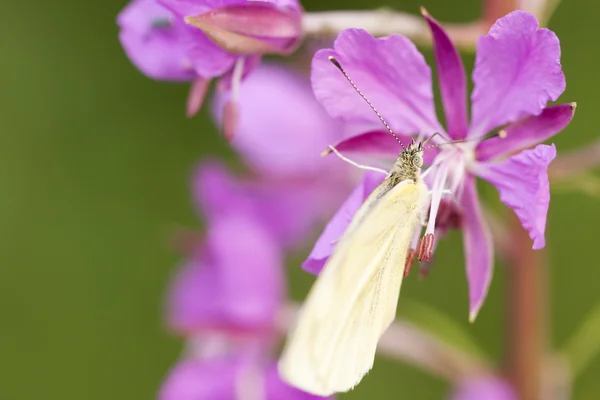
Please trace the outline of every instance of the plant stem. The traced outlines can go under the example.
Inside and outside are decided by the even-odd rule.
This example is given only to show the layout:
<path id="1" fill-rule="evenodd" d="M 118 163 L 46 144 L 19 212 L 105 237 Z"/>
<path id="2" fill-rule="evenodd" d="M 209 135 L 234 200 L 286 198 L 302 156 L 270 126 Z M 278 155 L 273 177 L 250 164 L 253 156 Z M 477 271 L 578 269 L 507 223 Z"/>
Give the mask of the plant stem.
<path id="1" fill-rule="evenodd" d="M 542 358 L 545 356 L 547 344 L 547 317 L 546 313 L 547 301 L 547 270 L 546 259 L 544 250 L 531 250 L 531 240 L 517 218 L 511 215 L 512 247 L 511 261 L 508 270 L 508 285 L 506 293 L 508 306 L 507 337 L 507 375 L 521 400 L 540 400 Z"/>
<path id="2" fill-rule="evenodd" d="M 382 9 L 371 11 L 346 11 L 306 12 L 303 18 L 303 31 L 307 37 L 320 37 L 329 36 L 334 37 L 340 32 L 349 28 L 361 28 L 366 30 L 374 36 L 385 36 L 396 33 L 405 35 L 418 44 L 431 45 L 432 40 L 430 31 L 424 19 L 420 16 L 403 12 Z M 445 30 L 458 48 L 473 50 L 478 37 L 485 33 L 483 24 L 479 21 L 475 21 L 461 24 L 443 23 Z"/>
<path id="3" fill-rule="evenodd" d="M 486 28 L 494 24 L 498 19 L 515 10 L 520 8 L 517 0 L 484 0 L 483 5 L 483 19 L 485 23 Z"/>

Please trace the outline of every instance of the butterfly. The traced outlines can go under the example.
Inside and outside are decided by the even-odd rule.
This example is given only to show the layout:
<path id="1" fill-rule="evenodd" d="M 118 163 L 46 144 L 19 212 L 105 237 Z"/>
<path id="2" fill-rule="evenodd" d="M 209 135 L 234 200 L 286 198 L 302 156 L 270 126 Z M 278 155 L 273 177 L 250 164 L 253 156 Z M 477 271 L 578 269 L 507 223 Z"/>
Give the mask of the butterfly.
<path id="1" fill-rule="evenodd" d="M 310 291 L 290 332 L 278 364 L 279 373 L 288 383 L 309 393 L 324 396 L 352 389 L 373 366 L 378 341 L 395 318 L 398 299 L 405 270 L 412 262 L 411 257 L 407 258 L 413 239 L 424 220 L 430 203 L 429 192 L 422 178 L 423 152 L 429 148 L 424 146 L 435 134 L 422 142 L 414 142 L 405 147 L 371 103 L 357 87 L 336 59 L 330 56 L 330 61 L 340 70 L 358 93 L 368 104 L 402 147 L 396 162 L 385 179 L 370 195 L 355 214 Z M 433 235 L 422 239 L 419 244 L 420 252 L 432 252 Z M 331 147 L 338 156 L 354 165 L 368 169 L 376 169 L 359 165 L 347 159 Z M 503 135 L 497 132 L 486 136 L 485 139 Z M 461 140 L 442 144 L 466 141 Z"/>

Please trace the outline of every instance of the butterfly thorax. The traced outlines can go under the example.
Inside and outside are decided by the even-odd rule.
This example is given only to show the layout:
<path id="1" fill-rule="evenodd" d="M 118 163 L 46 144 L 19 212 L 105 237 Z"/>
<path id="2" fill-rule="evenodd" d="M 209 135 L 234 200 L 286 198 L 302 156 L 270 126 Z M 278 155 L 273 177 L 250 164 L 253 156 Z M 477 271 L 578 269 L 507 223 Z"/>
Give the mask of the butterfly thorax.
<path id="1" fill-rule="evenodd" d="M 419 180 L 421 167 L 423 163 L 422 154 L 423 151 L 421 143 L 416 144 L 412 144 L 400 153 L 397 160 L 394 165 L 389 176 L 390 184 L 394 186 L 403 181 L 407 180 L 411 180 L 416 183 Z"/>

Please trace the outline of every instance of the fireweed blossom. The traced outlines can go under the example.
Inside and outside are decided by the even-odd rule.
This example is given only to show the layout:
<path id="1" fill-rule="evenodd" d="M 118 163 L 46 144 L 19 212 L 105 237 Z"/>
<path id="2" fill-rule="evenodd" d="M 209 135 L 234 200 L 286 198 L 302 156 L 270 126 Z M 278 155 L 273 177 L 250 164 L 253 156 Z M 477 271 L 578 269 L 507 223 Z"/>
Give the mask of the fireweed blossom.
<path id="1" fill-rule="evenodd" d="M 188 101 L 187 112 L 190 117 L 200 109 L 211 80 L 217 79 L 221 90 L 231 90 L 233 95 L 227 111 L 234 116 L 237 111 L 235 100 L 241 82 L 260 61 L 262 55 L 267 53 L 286 54 L 292 52 L 300 41 L 302 8 L 296 0 L 253 1 L 243 0 L 133 0 L 119 15 L 117 20 L 120 30 L 119 38 L 129 58 L 145 75 L 158 80 L 193 82 Z"/>
<path id="2" fill-rule="evenodd" d="M 207 233 L 191 250 L 187 260 L 177 274 L 170 288 L 167 306 L 167 321 L 172 330 L 186 338 L 188 344 L 182 358 L 168 376 L 159 394 L 161 400 L 185 400 L 216 399 L 307 400 L 319 398 L 289 386 L 280 379 L 275 366 L 273 351 L 280 339 L 277 318 L 286 298 L 283 251 L 267 220 L 248 206 L 248 193 L 242 188 L 235 193 L 232 189 L 233 181 L 218 164 L 210 163 L 201 166 L 194 179 L 194 196 L 207 218 Z"/>
<path id="3" fill-rule="evenodd" d="M 341 167 L 339 161 L 319 156 L 321 152 L 331 143 L 340 141 L 352 134 L 348 127 L 329 116 L 313 95 L 309 79 L 285 67 L 269 63 L 263 63 L 245 81 L 240 90 L 238 100 L 240 111 L 238 122 L 238 131 L 230 144 L 253 171 L 262 176 L 289 178 L 308 176 L 314 178 L 327 179 L 327 175 L 331 176 L 330 183 L 347 180 L 348 170 L 355 170 L 345 165 Z M 223 107 L 230 99 L 230 94 L 217 92 L 215 96 L 212 109 L 214 119 L 220 127 L 224 125 Z M 332 188 L 331 192 L 339 191 Z M 327 174 L 322 173 L 326 168 Z"/>
<path id="4" fill-rule="evenodd" d="M 308 79 L 283 67 L 270 64 L 262 64 L 248 77 L 240 91 L 238 100 L 240 107 L 238 131 L 230 144 L 255 176 L 235 185 L 230 183 L 231 192 L 244 190 L 248 195 L 248 207 L 253 207 L 255 213 L 270 221 L 269 225 L 286 249 L 293 249 L 306 244 L 308 237 L 315 233 L 315 226 L 321 226 L 332 214 L 357 181 L 359 175 L 352 175 L 355 169 L 336 160 L 319 156 L 320 152 L 330 143 L 342 140 L 348 132 L 348 128 L 328 115 L 314 98 Z M 219 125 L 223 126 L 223 106 L 229 99 L 227 94 L 217 93 L 213 105 L 213 116 Z M 228 202 L 228 197 L 224 194 L 210 203 Z"/>
<path id="5" fill-rule="evenodd" d="M 500 19 L 490 28 L 489 33 L 478 40 L 475 66 L 473 74 L 474 89 L 471 95 L 471 120 L 467 119 L 466 75 L 458 52 L 441 26 L 424 11 L 424 15 L 432 32 L 441 96 L 447 127 L 445 131 L 436 118 L 430 71 L 423 57 L 407 38 L 397 35 L 376 39 L 363 30 L 349 29 L 339 35 L 332 49 L 320 50 L 313 59 L 312 80 L 315 95 L 332 116 L 348 122 L 370 124 L 371 129 L 336 145 L 341 152 L 375 154 L 382 160 L 394 161 L 401 149 L 389 133 L 382 130 L 380 121 L 327 58 L 334 55 L 396 133 L 406 136 L 418 135 L 429 137 L 438 132 L 442 135 L 431 139 L 441 147 L 430 150 L 433 159 L 426 181 L 432 192 L 429 218 L 423 241 L 414 240 L 412 250 L 418 252 L 421 262 L 432 258 L 435 235 L 439 235 L 451 225 L 463 227 L 470 306 L 470 320 L 474 319 L 483 303 L 492 277 L 493 263 L 492 237 L 483 216 L 475 185 L 475 177 L 483 178 L 495 186 L 503 203 L 512 208 L 533 241 L 533 249 L 543 248 L 547 212 L 550 198 L 547 168 L 557 153 L 554 145 L 537 144 L 560 132 L 570 121 L 575 110 L 575 103 L 546 106 L 547 102 L 559 98 L 566 85 L 560 62 L 560 42 L 552 31 L 539 28 L 537 20 L 527 12 L 515 11 Z M 351 217 L 382 177 L 369 172 L 364 180 L 329 223 L 303 267 L 318 274 L 331 251 L 334 243 L 344 231 Z M 506 135 L 483 141 L 477 139 L 501 129 Z M 450 189 L 454 201 L 442 201 L 442 191 Z M 470 139 L 467 143 L 443 145 L 447 140 Z"/>

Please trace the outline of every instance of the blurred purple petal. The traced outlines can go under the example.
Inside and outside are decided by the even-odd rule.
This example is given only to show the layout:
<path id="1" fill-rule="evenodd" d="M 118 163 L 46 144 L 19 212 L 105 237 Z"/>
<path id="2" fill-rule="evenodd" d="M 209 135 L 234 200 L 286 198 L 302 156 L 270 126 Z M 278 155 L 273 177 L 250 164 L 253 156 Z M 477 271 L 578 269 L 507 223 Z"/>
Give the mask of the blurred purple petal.
<path id="1" fill-rule="evenodd" d="M 297 1 L 261 1 L 229 0 L 159 0 L 159 2 L 177 14 L 177 18 L 195 27 L 205 40 L 210 38 L 209 43 L 204 43 L 200 46 L 195 46 L 194 60 L 198 71 L 204 64 L 213 65 L 219 61 L 223 61 L 224 55 L 215 51 L 215 47 L 231 57 L 242 54 L 287 53 L 294 49 L 300 38 L 301 7 Z M 202 60 L 203 51 L 207 51 Z"/>
<path id="2" fill-rule="evenodd" d="M 497 127 L 529 115 L 538 115 L 544 108 L 549 100 L 556 100 L 565 89 L 566 85 L 560 62 L 560 47 L 559 40 L 553 32 L 547 29 L 538 29 L 538 22 L 534 16 L 522 11 L 514 11 L 496 22 L 490 29 L 489 34 L 478 39 L 475 68 L 473 73 L 474 89 L 472 95 L 472 120 L 469 136 L 480 136 Z"/>
<path id="3" fill-rule="evenodd" d="M 188 47 L 188 53 L 194 69 L 199 76 L 206 78 L 212 78 L 220 76 L 229 71 L 233 66 L 238 56 L 232 54 L 214 44 L 203 32 L 193 27 L 187 28 L 194 30 L 194 34 L 187 43 Z"/>
<path id="4" fill-rule="evenodd" d="M 462 381 L 454 391 L 448 400 L 518 400 L 518 397 L 510 385 L 504 381 L 496 377 L 488 376 L 482 376 L 480 377 L 475 377 Z"/>
<path id="5" fill-rule="evenodd" d="M 307 81 L 300 76 L 282 67 L 273 65 L 261 65 L 244 82 L 237 97 L 239 108 L 238 128 L 234 139 L 231 144 L 254 169 L 262 174 L 282 176 L 310 175 L 328 173 L 331 162 L 322 158 L 320 154 L 327 146 L 341 139 L 341 126 L 330 118 L 315 99 Z M 222 123 L 222 109 L 228 98 L 224 93 L 217 93 L 213 109 L 216 120 Z"/>
<path id="6" fill-rule="evenodd" d="M 297 0 L 213 0 L 156 0 L 174 12 L 182 16 L 189 16 L 201 14 L 217 8 L 246 5 L 254 5 L 263 6 L 266 4 L 271 4 L 281 9 L 300 10 L 301 6 Z"/>
<path id="7" fill-rule="evenodd" d="M 164 383 L 159 395 L 159 400 L 228 400 L 241 399 L 240 394 L 246 394 L 251 399 L 274 400 L 317 400 L 325 398 L 308 394 L 290 386 L 281 380 L 274 365 L 266 367 L 258 363 L 246 363 L 241 357 L 226 357 L 217 359 L 199 361 L 189 360 L 181 362 L 172 370 Z"/>
<path id="8" fill-rule="evenodd" d="M 278 53 L 277 47 L 266 41 L 221 29 L 210 24 L 202 22 L 198 17 L 186 17 L 185 22 L 201 30 L 211 40 L 212 44 L 230 53 L 240 55 L 264 54 L 269 53 Z"/>
<path id="9" fill-rule="evenodd" d="M 207 216 L 209 220 L 234 212 L 246 213 L 255 217 L 284 248 L 295 248 L 303 243 L 314 231 L 316 226 L 338 205 L 349 190 L 348 181 L 344 179 L 321 179 L 310 175 L 304 178 L 264 178 L 260 180 L 238 179 L 232 176 L 224 166 L 214 162 L 204 162 L 197 170 L 193 183 L 194 197 L 199 211 Z"/>
<path id="10" fill-rule="evenodd" d="M 540 115 L 527 117 L 505 128 L 506 134 L 506 138 L 496 138 L 484 141 L 479 144 L 476 151 L 478 160 L 482 161 L 486 161 L 497 157 L 506 156 L 519 151 L 530 147 L 544 141 L 558 133 L 570 123 L 575 111 L 575 103 L 550 106 L 544 109 Z"/>
<path id="11" fill-rule="evenodd" d="M 424 17 L 428 23 L 432 33 L 434 44 L 434 48 L 442 102 L 446 116 L 447 132 L 450 137 L 454 139 L 459 139 L 465 137 L 468 129 L 467 116 L 467 90 L 465 70 L 460 56 L 456 48 L 440 24 L 423 9 L 422 9 Z"/>
<path id="12" fill-rule="evenodd" d="M 210 24 L 220 29 L 244 35 L 277 38 L 291 38 L 298 37 L 301 33 L 300 14 L 296 12 L 284 11 L 277 8 L 267 2 L 261 3 L 256 2 L 244 4 L 217 8 L 202 14 L 195 16 L 194 20 L 204 24 Z"/>
<path id="13" fill-rule="evenodd" d="M 373 129 L 380 129 L 382 125 L 377 116 L 356 92 L 336 67 L 327 58 L 334 55 L 358 87 L 378 110 L 394 131 L 408 135 L 423 133 L 430 133 L 441 130 L 435 112 L 430 70 L 421 54 L 410 40 L 403 36 L 397 35 L 376 39 L 364 30 L 356 29 L 349 29 L 340 33 L 334 44 L 334 50 L 326 49 L 318 51 L 313 59 L 312 68 L 312 82 L 315 95 L 331 116 L 351 122 L 370 122 Z"/>
<path id="14" fill-rule="evenodd" d="M 327 225 L 319 238 L 315 244 L 309 256 L 302 264 L 303 269 L 314 274 L 319 274 L 327 259 L 331 254 L 337 242 L 345 231 L 356 212 L 370 194 L 385 178 L 383 174 L 367 171 L 363 179 L 342 205 Z"/>
<path id="15" fill-rule="evenodd" d="M 252 216 L 252 202 L 245 196 L 243 187 L 234 176 L 232 176 L 226 166 L 217 161 L 204 161 L 198 166 L 192 179 L 192 189 L 194 202 L 198 213 L 203 214 L 212 218 L 217 218 L 223 215 L 227 215 L 231 210 L 245 211 Z"/>
<path id="16" fill-rule="evenodd" d="M 159 3 L 181 16 L 186 16 L 197 15 L 211 10 L 215 8 L 224 7 L 233 5 L 244 4 L 248 0 L 155 0 Z"/>
<path id="17" fill-rule="evenodd" d="M 150 78 L 161 80 L 186 81 L 192 80 L 196 75 L 192 67 L 191 59 L 187 53 L 188 47 L 185 38 L 189 38 L 193 35 L 183 21 L 178 21 L 172 13 L 152 0 L 134 0 L 122 10 L 117 19 L 120 30 L 119 38 L 129 58 L 137 68 Z"/>
<path id="18" fill-rule="evenodd" d="M 222 330 L 230 332 L 267 331 L 272 328 L 275 316 L 284 298 L 283 257 L 276 243 L 260 224 L 247 215 L 236 213 L 230 214 L 211 219 L 209 226 L 203 254 L 199 259 L 191 260 L 188 264 L 177 276 L 171 288 L 168 315 L 170 325 L 175 329 L 185 334 L 202 330 Z"/>
<path id="19" fill-rule="evenodd" d="M 466 265 L 466 271 L 469 290 L 469 299 L 470 321 L 474 321 L 486 297 L 493 274 L 494 257 L 493 252 L 493 245 L 491 233 L 483 217 L 481 208 L 478 197 L 474 178 L 469 176 L 465 179 L 463 196 L 461 202 L 463 210 L 463 239 L 465 251 Z"/>
<path id="20" fill-rule="evenodd" d="M 258 55 L 252 56 L 245 56 L 243 60 L 243 70 L 241 76 L 241 81 L 245 81 L 245 80 L 256 67 L 260 64 L 262 60 L 262 56 Z M 233 82 L 233 68 L 227 72 L 219 79 L 216 87 L 220 96 L 224 94 L 222 93 L 231 90 Z"/>
<path id="21" fill-rule="evenodd" d="M 272 365 L 266 373 L 265 383 L 266 385 L 266 395 L 265 400 L 310 400 L 329 399 L 330 397 L 325 398 L 323 397 L 313 395 L 302 391 L 285 383 L 279 376 L 276 365 Z"/>
<path id="22" fill-rule="evenodd" d="M 282 245 L 285 249 L 293 249 L 306 244 L 305 242 L 308 238 L 312 238 L 316 228 L 320 226 L 331 214 L 349 192 L 350 188 L 347 181 L 320 180 L 315 177 L 308 177 L 304 179 L 283 179 L 264 182 L 261 187 L 249 188 L 256 203 L 255 210 L 256 214 Z"/>
<path id="23" fill-rule="evenodd" d="M 556 156 L 556 149 L 554 145 L 539 145 L 531 150 L 526 150 L 498 164 L 481 164 L 481 168 L 476 171 L 477 175 L 489 181 L 496 187 L 500 194 L 500 198 L 502 202 L 513 209 L 524 227 L 528 232 L 533 241 L 533 249 L 542 249 L 545 245 L 545 234 L 546 220 L 550 199 L 548 174 L 547 170 L 550 163 Z"/>
<path id="24" fill-rule="evenodd" d="M 160 400 L 195 400 L 236 399 L 236 376 L 238 372 L 238 366 L 234 359 L 225 358 L 220 360 L 202 361 L 189 360 L 180 363 L 172 370 L 161 388 L 158 398 Z"/>

